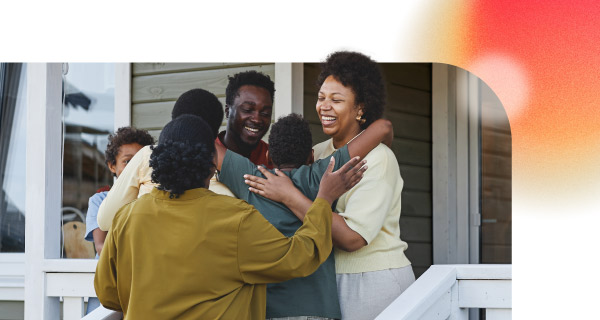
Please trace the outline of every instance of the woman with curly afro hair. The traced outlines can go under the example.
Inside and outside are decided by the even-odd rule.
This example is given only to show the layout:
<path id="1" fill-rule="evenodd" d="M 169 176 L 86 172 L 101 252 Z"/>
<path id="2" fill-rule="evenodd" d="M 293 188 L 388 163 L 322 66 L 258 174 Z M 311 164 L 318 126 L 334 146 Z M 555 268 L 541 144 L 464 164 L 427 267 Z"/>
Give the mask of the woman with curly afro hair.
<path id="1" fill-rule="evenodd" d="M 404 253 L 408 244 L 401 240 L 399 224 L 403 182 L 395 155 L 387 146 L 380 144 L 365 157 L 370 166 L 364 177 L 356 186 L 339 198 L 336 208 L 338 219 L 333 219 L 333 239 L 339 300 L 343 319 L 373 319 L 416 280 L 411 265 Z M 365 128 L 382 116 L 385 103 L 385 90 L 383 78 L 377 63 L 361 53 L 341 51 L 330 54 L 322 64 L 318 82 L 319 89 L 316 107 L 323 131 L 332 138 L 314 146 L 314 158 L 319 159 L 327 157 L 362 133 Z M 274 198 L 287 199 L 283 203 L 291 209 L 300 207 L 309 200 L 294 188 L 281 188 L 282 183 L 276 181 L 283 177 L 274 176 L 256 188 Z"/>
<path id="2" fill-rule="evenodd" d="M 123 311 L 125 319 L 265 319 L 266 284 L 310 275 L 327 259 L 332 249 L 331 236 L 332 202 L 347 189 L 341 188 L 343 173 L 332 173 L 332 161 L 321 181 L 317 198 L 307 212 L 302 226 L 289 238 L 284 236 L 253 207 L 243 200 L 215 193 L 207 189 L 215 167 L 215 153 L 214 136 L 205 121 L 195 115 L 181 115 L 166 125 L 160 135 L 159 142 L 152 152 L 150 164 L 153 170 L 152 176 L 159 187 L 122 207 L 116 214 L 95 274 L 95 289 L 102 305 L 110 309 Z"/>

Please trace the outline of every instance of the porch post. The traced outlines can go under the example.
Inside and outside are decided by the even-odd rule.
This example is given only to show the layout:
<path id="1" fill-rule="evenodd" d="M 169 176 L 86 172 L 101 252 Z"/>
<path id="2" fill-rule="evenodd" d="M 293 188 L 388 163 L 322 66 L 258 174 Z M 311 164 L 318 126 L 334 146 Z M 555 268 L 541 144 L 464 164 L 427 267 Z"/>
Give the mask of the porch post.
<path id="1" fill-rule="evenodd" d="M 115 133 L 118 128 L 131 125 L 131 63 L 115 63 L 115 96 L 114 119 L 114 129 Z"/>
<path id="2" fill-rule="evenodd" d="M 62 169 L 61 161 L 62 149 L 62 63 L 30 63 L 27 68 L 27 123 L 26 146 L 26 228 L 25 265 L 25 319 L 59 319 L 59 299 L 46 297 L 46 276 L 42 268 L 44 259 L 60 258 L 61 203 L 62 185 L 61 181 Z"/>
<path id="3" fill-rule="evenodd" d="M 456 146 L 452 139 L 455 135 L 452 121 L 455 115 L 450 105 L 452 101 L 449 97 L 451 90 L 449 86 L 449 65 L 434 63 L 432 67 L 432 177 L 433 183 L 432 187 L 433 207 L 433 264 L 446 264 L 451 263 L 451 257 L 454 252 L 452 248 L 452 227 L 451 217 L 455 215 L 455 207 L 452 202 L 456 200 L 455 193 L 451 194 L 453 190 L 452 183 L 455 179 L 456 173 L 451 162 Z"/>
<path id="4" fill-rule="evenodd" d="M 275 95 L 274 102 L 275 108 L 273 113 L 275 122 L 280 117 L 293 112 L 302 115 L 303 113 L 303 63 L 275 63 Z"/>
<path id="5" fill-rule="evenodd" d="M 471 209 L 475 203 L 470 201 L 472 196 L 470 192 L 478 190 L 470 189 L 470 178 L 476 179 L 470 162 L 473 157 L 470 153 L 478 154 L 477 144 L 470 144 L 469 135 L 477 133 L 472 131 L 476 126 L 470 126 L 469 117 L 469 109 L 477 106 L 470 106 L 468 72 L 456 67 L 435 63 L 432 67 L 432 172 L 433 186 L 432 190 L 433 202 L 433 264 L 446 264 L 469 263 L 470 259 L 469 234 L 471 230 L 469 220 Z"/>

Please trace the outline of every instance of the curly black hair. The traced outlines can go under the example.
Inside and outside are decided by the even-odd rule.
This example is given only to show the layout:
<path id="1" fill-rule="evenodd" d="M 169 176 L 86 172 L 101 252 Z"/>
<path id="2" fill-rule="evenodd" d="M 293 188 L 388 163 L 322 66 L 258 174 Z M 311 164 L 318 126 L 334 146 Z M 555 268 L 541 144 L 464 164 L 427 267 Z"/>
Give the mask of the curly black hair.
<path id="1" fill-rule="evenodd" d="M 274 100 L 274 94 L 275 90 L 274 83 L 269 76 L 251 69 L 250 71 L 241 72 L 236 74 L 232 77 L 228 76 L 229 81 L 226 90 L 226 105 L 232 106 L 236 96 L 238 95 L 238 91 L 241 86 L 246 85 L 251 85 L 262 88 L 266 89 L 269 93 L 272 101 Z"/>
<path id="2" fill-rule="evenodd" d="M 118 154 L 121 146 L 126 144 L 137 143 L 143 146 L 150 145 L 154 144 L 154 139 L 146 130 L 138 129 L 128 126 L 119 128 L 115 133 L 108 136 L 108 144 L 105 153 L 105 158 L 106 163 L 114 165 L 116 162 L 116 157 Z"/>
<path id="3" fill-rule="evenodd" d="M 215 171 L 214 158 L 215 151 L 214 137 L 209 126 L 202 118 L 192 115 L 181 115 L 167 124 L 161 133 L 158 145 L 153 146 L 149 164 L 152 169 L 152 181 L 159 184 L 158 189 L 170 192 L 170 198 L 178 197 L 187 190 L 206 186 L 204 181 Z"/>
<path id="4" fill-rule="evenodd" d="M 310 131 L 309 124 L 302 116 L 293 113 L 286 116 L 281 117 L 271 126 L 271 130 L 268 141 L 269 145 L 269 153 L 272 160 L 276 166 L 285 165 L 293 165 L 297 168 L 306 163 L 307 160 L 311 153 L 312 147 L 312 136 Z"/>
<path id="5" fill-rule="evenodd" d="M 318 77 L 317 84 L 319 89 L 327 77 L 331 75 L 345 86 L 350 87 L 355 95 L 355 104 L 364 104 L 363 117 L 366 121 L 360 125 L 361 129 L 365 129 L 374 121 L 382 117 L 385 104 L 385 87 L 383 77 L 379 65 L 367 56 L 357 52 L 340 51 L 332 53 L 328 56 L 325 62 L 321 63 L 321 71 Z"/>
<path id="6" fill-rule="evenodd" d="M 223 106 L 216 96 L 212 93 L 203 89 L 196 88 L 183 93 L 176 101 L 172 111 L 172 120 L 183 114 L 190 114 L 198 116 L 204 119 L 208 123 L 212 130 L 214 136 L 216 136 L 223 120 L 224 115 Z"/>

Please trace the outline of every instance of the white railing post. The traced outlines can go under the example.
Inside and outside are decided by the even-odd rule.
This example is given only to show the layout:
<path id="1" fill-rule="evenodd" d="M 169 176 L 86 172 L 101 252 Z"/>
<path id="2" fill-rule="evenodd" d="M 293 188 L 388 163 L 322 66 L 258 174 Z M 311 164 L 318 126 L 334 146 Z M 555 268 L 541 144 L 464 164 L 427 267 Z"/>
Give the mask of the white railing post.
<path id="1" fill-rule="evenodd" d="M 123 317 L 123 313 L 114 311 L 104 308 L 102 305 L 95 310 L 81 319 L 82 320 L 121 320 Z"/>
<path id="2" fill-rule="evenodd" d="M 81 319 L 84 315 L 84 301 L 83 297 L 69 297 L 65 296 L 63 299 L 63 320 L 77 320 Z"/>
<path id="3" fill-rule="evenodd" d="M 512 310 L 510 309 L 505 309 L 487 308 L 486 311 L 486 320 L 508 320 L 512 319 Z"/>
<path id="4" fill-rule="evenodd" d="M 27 123 L 26 146 L 26 175 L 25 278 L 24 298 L 25 299 L 25 320 L 52 319 L 59 319 L 59 298 L 47 297 L 45 290 L 45 274 L 41 267 L 45 259 L 60 258 L 60 235 L 61 193 L 62 115 L 62 63 L 30 63 L 27 67 Z"/>

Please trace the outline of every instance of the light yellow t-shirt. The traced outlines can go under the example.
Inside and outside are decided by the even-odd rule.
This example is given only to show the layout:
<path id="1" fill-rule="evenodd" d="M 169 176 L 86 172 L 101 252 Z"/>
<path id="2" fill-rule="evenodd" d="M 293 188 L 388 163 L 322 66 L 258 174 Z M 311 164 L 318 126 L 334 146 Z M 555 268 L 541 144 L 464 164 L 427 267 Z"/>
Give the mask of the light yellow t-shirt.
<path id="1" fill-rule="evenodd" d="M 143 195 L 152 191 L 158 185 L 152 182 L 151 174 L 153 169 L 149 166 L 149 162 L 152 151 L 149 146 L 145 146 L 137 152 L 135 156 L 131 159 L 114 184 L 99 208 L 97 219 L 98 224 L 101 230 L 105 231 L 109 231 L 113 219 L 116 213 L 121 207 Z M 215 193 L 235 197 L 231 191 L 223 184 L 218 182 L 214 176 L 210 182 L 209 189 Z"/>
<path id="2" fill-rule="evenodd" d="M 399 221 L 401 210 L 401 193 L 403 186 L 403 182 L 395 155 L 387 146 L 380 144 L 365 157 L 368 167 L 361 181 L 338 199 L 336 210 L 345 220 L 348 226 L 363 237 L 368 245 L 354 252 L 348 252 L 335 248 L 336 273 L 357 273 L 404 267 L 411 264 L 404 253 L 408 246 L 400 237 Z M 315 159 L 322 159 L 332 154 L 336 150 L 331 139 L 313 146 Z"/>

